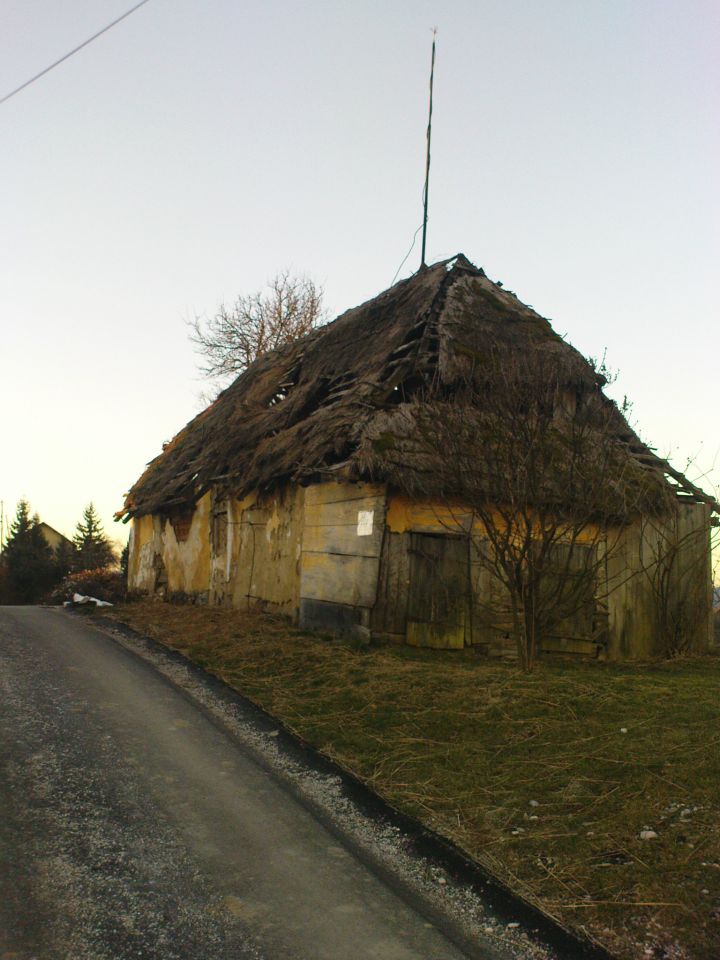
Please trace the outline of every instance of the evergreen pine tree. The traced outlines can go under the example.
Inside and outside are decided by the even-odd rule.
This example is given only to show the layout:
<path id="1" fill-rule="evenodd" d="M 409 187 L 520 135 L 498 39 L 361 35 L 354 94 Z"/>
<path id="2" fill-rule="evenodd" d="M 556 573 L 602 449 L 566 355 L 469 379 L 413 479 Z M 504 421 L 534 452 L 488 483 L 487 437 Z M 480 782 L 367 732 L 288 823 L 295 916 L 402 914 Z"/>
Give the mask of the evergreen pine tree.
<path id="1" fill-rule="evenodd" d="M 28 502 L 22 499 L 18 504 L 15 520 L 10 527 L 10 534 L 3 553 L 5 601 L 11 603 L 26 604 L 38 602 L 56 581 L 56 573 L 53 554 L 39 527 L 39 519 L 37 515 L 31 516 Z"/>
<path id="2" fill-rule="evenodd" d="M 83 513 L 83 519 L 78 523 L 73 541 L 77 550 L 74 560 L 74 570 L 86 570 L 102 568 L 113 565 L 116 561 L 115 551 L 107 537 L 92 502 L 85 509 Z"/>
<path id="3" fill-rule="evenodd" d="M 75 568 L 77 549 L 74 544 L 62 539 L 54 551 L 54 561 L 58 580 L 62 580 L 69 572 Z"/>

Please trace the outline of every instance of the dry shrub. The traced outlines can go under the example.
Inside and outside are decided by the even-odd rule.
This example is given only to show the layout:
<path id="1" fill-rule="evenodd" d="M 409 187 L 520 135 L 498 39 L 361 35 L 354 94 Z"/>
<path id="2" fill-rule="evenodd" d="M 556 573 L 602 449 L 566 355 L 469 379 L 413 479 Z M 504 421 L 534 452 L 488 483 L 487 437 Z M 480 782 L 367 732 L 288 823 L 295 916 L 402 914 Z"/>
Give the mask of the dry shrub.
<path id="1" fill-rule="evenodd" d="M 59 604 L 72 599 L 75 593 L 85 595 L 116 604 L 126 599 L 127 593 L 127 580 L 125 575 L 115 568 L 98 568 L 70 573 L 53 589 L 48 598 L 49 603 Z"/>

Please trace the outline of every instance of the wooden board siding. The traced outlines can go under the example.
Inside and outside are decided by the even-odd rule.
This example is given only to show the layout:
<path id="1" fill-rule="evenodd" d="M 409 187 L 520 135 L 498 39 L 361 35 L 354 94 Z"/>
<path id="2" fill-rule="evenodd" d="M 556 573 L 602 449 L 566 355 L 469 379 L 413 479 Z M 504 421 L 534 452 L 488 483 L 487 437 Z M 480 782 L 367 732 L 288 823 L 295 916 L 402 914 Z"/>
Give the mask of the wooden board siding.
<path id="1" fill-rule="evenodd" d="M 384 528 L 384 514 L 382 499 L 377 497 L 364 497 L 345 501 L 332 501 L 328 503 L 306 502 L 305 507 L 303 538 L 303 552 L 371 557 L 377 558 L 380 554 Z M 358 517 L 360 513 L 373 515 L 372 532 L 366 535 L 358 535 Z"/>
<path id="2" fill-rule="evenodd" d="M 566 601 L 567 596 L 571 596 L 576 606 L 574 611 L 557 622 L 544 642 L 542 648 L 545 652 L 556 652 L 578 654 L 595 658 L 604 653 L 607 645 L 607 608 L 604 600 L 598 600 L 598 596 L 604 597 L 606 589 L 598 552 L 604 549 L 604 545 L 599 543 L 592 546 L 576 543 L 571 553 L 566 545 L 556 544 L 553 548 L 553 556 L 571 593 L 564 595 L 558 581 L 554 585 L 548 576 L 547 588 L 556 592 L 558 604 Z M 587 575 L 591 570 L 598 575 L 591 578 Z"/>
<path id="3" fill-rule="evenodd" d="M 442 507 L 425 504 L 415 506 L 395 497 L 393 526 L 408 524 L 422 528 L 402 533 L 386 531 L 382 552 L 377 603 L 372 615 L 372 633 L 410 644 L 446 648 L 458 648 L 471 645 L 490 656 L 517 657 L 509 595 L 490 568 L 482 552 L 490 549 L 489 543 L 477 536 L 453 536 L 448 533 L 448 517 L 442 518 Z M 594 605 L 586 604 L 579 615 L 558 626 L 555 636 L 548 640 L 544 649 L 597 655 L 598 644 L 593 641 Z M 459 510 L 452 514 L 457 518 L 463 515 Z"/>
<path id="4" fill-rule="evenodd" d="M 410 533 L 393 533 L 386 530 L 383 542 L 380 564 L 377 598 L 371 619 L 373 633 L 404 642 L 407 628 L 407 611 L 410 580 L 410 562 L 409 557 Z"/>
<path id="5" fill-rule="evenodd" d="M 691 649 L 696 652 L 710 651 L 714 644 L 712 548 L 710 526 L 712 515 L 710 507 L 706 504 L 696 503 L 687 503 L 680 507 L 680 529 L 686 540 L 680 561 L 681 579 L 676 585 L 676 591 L 686 601 L 697 606 L 696 618 L 692 626 Z"/>
<path id="6" fill-rule="evenodd" d="M 517 657 L 517 645 L 513 635 L 512 615 L 509 597 L 505 588 L 492 572 L 483 554 L 490 550 L 490 544 L 473 536 L 470 549 L 471 616 L 468 642 L 490 656 Z"/>
<path id="7" fill-rule="evenodd" d="M 303 552 L 302 563 L 301 597 L 370 608 L 374 605 L 376 596 L 378 564 L 377 558 L 344 555 L 335 553 L 313 553 Z"/>
<path id="8" fill-rule="evenodd" d="M 379 565 L 385 526 L 385 491 L 382 485 L 328 483 L 309 486 L 305 493 L 300 582 L 300 621 L 303 626 L 332 629 L 334 623 L 337 632 L 346 632 L 348 623 L 365 627 L 376 601 Z M 363 615 L 351 613 L 356 607 L 364 610 Z"/>
<path id="9" fill-rule="evenodd" d="M 325 482 L 311 485 L 305 488 L 305 505 L 311 507 L 316 504 L 326 505 L 337 502 L 350 502 L 367 498 L 385 500 L 385 485 L 359 482 L 355 483 L 341 482 Z"/>
<path id="10" fill-rule="evenodd" d="M 658 622 L 660 613 L 654 583 L 656 558 L 663 553 L 673 539 L 680 543 L 680 550 L 676 565 L 677 574 L 673 576 L 670 604 L 684 604 L 691 614 L 686 626 L 689 650 L 700 651 L 710 649 L 712 642 L 711 556 L 709 538 L 710 509 L 706 504 L 690 502 L 679 505 L 677 527 L 671 530 L 656 522 L 639 522 L 621 532 L 617 537 L 617 547 L 611 551 L 608 560 L 608 579 L 611 591 L 608 598 L 609 624 L 608 656 L 613 659 L 639 659 L 664 655 L 663 641 Z"/>

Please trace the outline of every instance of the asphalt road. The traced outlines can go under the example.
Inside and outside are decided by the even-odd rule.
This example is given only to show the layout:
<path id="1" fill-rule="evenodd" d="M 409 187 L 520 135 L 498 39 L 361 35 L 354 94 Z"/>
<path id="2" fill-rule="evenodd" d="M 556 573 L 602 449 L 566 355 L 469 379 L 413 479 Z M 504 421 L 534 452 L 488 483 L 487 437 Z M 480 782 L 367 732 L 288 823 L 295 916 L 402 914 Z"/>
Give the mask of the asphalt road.
<path id="1" fill-rule="evenodd" d="M 225 960 L 331 960 L 458 960 L 464 955 L 350 853 L 234 740 L 151 667 L 91 625 L 57 610 L 0 606 L 0 960 Z"/>

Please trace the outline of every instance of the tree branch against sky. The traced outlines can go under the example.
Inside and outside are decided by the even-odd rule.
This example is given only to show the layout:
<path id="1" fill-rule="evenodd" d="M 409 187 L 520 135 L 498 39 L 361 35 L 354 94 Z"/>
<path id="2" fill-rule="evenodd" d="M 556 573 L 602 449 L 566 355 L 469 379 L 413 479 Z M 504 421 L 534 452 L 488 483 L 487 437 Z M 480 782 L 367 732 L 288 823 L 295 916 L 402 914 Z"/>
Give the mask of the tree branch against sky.
<path id="1" fill-rule="evenodd" d="M 266 287 L 251 294 L 238 296 L 231 309 L 222 304 L 217 313 L 209 319 L 196 317 L 190 324 L 191 329 L 190 338 L 200 358 L 199 369 L 203 376 L 221 386 L 241 373 L 259 356 L 308 333 L 327 319 L 322 304 L 323 290 L 305 275 L 292 275 L 287 269 L 279 272 L 267 283 Z"/>

